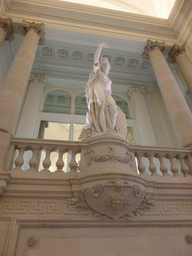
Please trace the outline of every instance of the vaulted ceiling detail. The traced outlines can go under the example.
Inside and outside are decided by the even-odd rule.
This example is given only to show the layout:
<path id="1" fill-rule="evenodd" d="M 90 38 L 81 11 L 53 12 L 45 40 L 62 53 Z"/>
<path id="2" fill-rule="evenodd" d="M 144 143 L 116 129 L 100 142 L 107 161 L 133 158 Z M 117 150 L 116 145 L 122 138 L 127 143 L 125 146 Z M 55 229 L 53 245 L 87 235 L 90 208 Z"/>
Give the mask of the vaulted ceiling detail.
<path id="1" fill-rule="evenodd" d="M 63 1 L 68 2 L 93 6 L 103 8 L 119 11 L 132 13 L 144 15 L 161 18 L 167 19 L 172 9 L 175 2 L 175 0 L 171 0 L 167 1 L 163 0 L 134 0 L 136 1 L 128 0 L 99 0 L 95 1 L 83 0 L 60 0 Z"/>

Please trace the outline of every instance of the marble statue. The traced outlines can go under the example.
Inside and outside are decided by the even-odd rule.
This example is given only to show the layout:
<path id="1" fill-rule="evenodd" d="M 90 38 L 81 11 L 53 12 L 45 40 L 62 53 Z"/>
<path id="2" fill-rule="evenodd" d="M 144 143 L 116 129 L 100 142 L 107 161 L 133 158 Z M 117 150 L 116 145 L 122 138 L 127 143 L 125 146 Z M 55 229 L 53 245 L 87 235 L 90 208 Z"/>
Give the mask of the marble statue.
<path id="1" fill-rule="evenodd" d="M 83 139 L 90 136 L 94 134 L 108 132 L 110 131 L 115 133 L 119 132 L 117 130 L 118 125 L 117 124 L 118 115 L 119 113 L 120 119 L 125 118 L 123 127 L 124 131 L 124 137 L 126 136 L 125 125 L 126 120 L 124 115 L 121 110 L 117 106 L 114 99 L 111 95 L 111 85 L 112 83 L 108 76 L 111 67 L 109 62 L 106 57 L 102 57 L 100 62 L 99 60 L 101 53 L 103 47 L 108 47 L 106 43 L 99 43 L 99 46 L 95 53 L 94 58 L 93 70 L 90 75 L 88 81 L 86 85 L 85 93 L 88 107 L 88 111 L 86 117 L 86 125 L 83 129 L 79 138 L 79 139 Z M 119 125 L 119 129 L 122 130 L 122 125 L 123 124 Z"/>

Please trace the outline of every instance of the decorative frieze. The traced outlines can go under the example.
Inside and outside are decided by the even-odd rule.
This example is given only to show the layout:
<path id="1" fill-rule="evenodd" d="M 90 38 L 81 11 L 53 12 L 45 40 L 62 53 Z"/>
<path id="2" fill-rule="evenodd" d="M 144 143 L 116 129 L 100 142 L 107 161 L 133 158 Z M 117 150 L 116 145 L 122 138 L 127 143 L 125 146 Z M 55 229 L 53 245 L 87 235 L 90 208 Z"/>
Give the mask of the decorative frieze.
<path id="1" fill-rule="evenodd" d="M 45 36 L 44 29 L 44 23 L 40 23 L 30 22 L 23 20 L 22 25 L 23 23 L 24 35 L 31 29 L 34 29 L 35 31 L 39 36 L 39 44 L 44 44 L 44 34 Z"/>
<path id="2" fill-rule="evenodd" d="M 52 52 L 53 52 L 51 47 L 44 47 L 42 51 L 42 55 L 46 57 L 52 57 Z"/>
<path id="3" fill-rule="evenodd" d="M 119 66 L 123 66 L 125 62 L 125 58 L 121 57 L 117 57 L 115 61 L 115 65 Z"/>
<path id="4" fill-rule="evenodd" d="M 137 67 L 138 63 L 138 60 L 134 59 L 131 59 L 129 62 L 129 66 L 132 67 Z"/>
<path id="5" fill-rule="evenodd" d="M 85 200 L 85 195 L 79 194 L 75 197 L 62 200 L 56 199 L 55 200 L 39 199 L 34 200 L 34 199 L 5 199 L 1 201 L 1 216 L 14 215 L 40 215 L 65 215 L 67 216 L 72 213 L 76 215 L 76 216 L 81 215 L 93 215 L 96 217 L 101 217 L 101 214 L 99 214 L 91 208 Z M 149 198 L 144 198 L 142 204 L 139 209 L 140 213 L 142 213 L 142 216 L 150 217 L 152 219 L 161 219 L 161 217 L 172 220 L 173 216 L 178 219 L 183 219 L 184 216 L 189 216 L 191 219 L 192 213 L 192 204 L 189 200 L 185 201 L 186 200 L 167 201 L 158 201 L 158 198 L 154 203 L 154 200 Z M 106 198 L 106 204 L 109 200 L 112 203 L 117 198 L 122 197 L 123 201 L 119 201 L 120 206 L 126 205 L 126 199 L 120 192 L 119 196 L 115 196 L 115 191 Z M 91 193 L 94 198 L 100 197 L 104 188 L 102 184 L 99 184 L 102 186 L 97 186 L 92 189 L 86 190 Z M 115 186 L 116 190 L 122 192 L 124 187 L 128 185 L 124 184 L 121 186 L 118 182 Z M 137 187 L 132 188 L 133 192 L 137 195 Z M 109 205 L 108 208 L 113 207 Z M 147 206 L 143 208 L 143 206 Z M 134 216 L 135 214 L 131 215 Z"/>
<path id="6" fill-rule="evenodd" d="M 14 33 L 13 29 L 12 20 L 11 18 L 0 18 L 0 27 L 4 29 L 6 31 L 6 35 L 5 40 L 12 41 L 14 38 Z"/>
<path id="7" fill-rule="evenodd" d="M 57 56 L 58 58 L 67 59 L 67 54 L 68 56 L 67 51 L 68 50 L 60 49 L 59 49 L 57 53 L 58 55 Z"/>
<path id="8" fill-rule="evenodd" d="M 72 59 L 75 60 L 82 61 L 83 53 L 79 51 L 75 51 L 74 53 L 73 51 Z"/>
<path id="9" fill-rule="evenodd" d="M 142 64 L 142 68 L 144 69 L 148 69 L 152 66 L 151 65 L 150 61 L 144 61 Z"/>
<path id="10" fill-rule="evenodd" d="M 149 51 L 153 50 L 155 47 L 158 47 L 162 53 L 163 49 L 164 51 L 165 46 L 165 42 L 151 41 L 153 40 L 148 39 L 147 42 L 147 44 L 142 55 L 143 58 L 148 59 L 149 59 Z"/>

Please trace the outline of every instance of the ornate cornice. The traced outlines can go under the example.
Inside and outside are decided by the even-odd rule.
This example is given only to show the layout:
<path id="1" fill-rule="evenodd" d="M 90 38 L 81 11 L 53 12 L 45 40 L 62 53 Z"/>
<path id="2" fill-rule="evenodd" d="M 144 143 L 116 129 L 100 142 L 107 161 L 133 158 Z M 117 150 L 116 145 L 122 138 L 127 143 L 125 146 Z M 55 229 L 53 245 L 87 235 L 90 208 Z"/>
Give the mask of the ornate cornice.
<path id="1" fill-rule="evenodd" d="M 156 46 L 157 47 L 161 50 L 159 51 L 163 51 L 165 47 L 165 42 L 151 41 L 153 40 L 148 39 L 147 42 L 147 44 L 142 55 L 143 58 L 148 59 L 149 59 L 149 51 L 153 50 Z"/>
<path id="2" fill-rule="evenodd" d="M 12 19 L 10 18 L 0 18 L 0 27 L 2 27 L 6 32 L 6 36 L 5 40 L 12 41 L 14 38 L 14 34 L 13 30 Z"/>
<path id="3" fill-rule="evenodd" d="M 37 5 L 34 3 L 23 2 L 21 3 L 17 1 L 10 3 L 6 0 L 4 0 L 5 10 L 6 12 L 17 13 L 23 14 L 28 16 L 33 17 L 42 17 L 50 20 L 54 18 L 54 26 L 63 24 L 65 21 L 65 27 L 69 25 L 77 29 L 80 28 L 87 31 L 89 30 L 83 26 L 88 25 L 93 29 L 102 32 L 104 27 L 106 32 L 110 28 L 111 33 L 117 33 L 118 28 L 118 33 L 127 37 L 128 36 L 127 32 L 134 33 L 138 33 L 146 39 L 146 35 L 153 37 L 165 37 L 172 41 L 175 40 L 175 32 L 170 26 L 166 20 L 153 18 L 144 16 L 116 11 L 108 10 L 106 16 L 106 11 L 100 8 L 92 7 L 86 7 L 86 13 L 84 6 L 71 3 L 62 2 L 62 3 L 52 6 L 50 4 L 45 6 Z M 55 24 L 55 20 L 57 21 Z"/>
<path id="4" fill-rule="evenodd" d="M 24 35 L 31 29 L 34 29 L 35 31 L 39 36 L 39 44 L 43 44 L 44 42 L 44 23 L 40 23 L 30 22 L 23 20 L 22 25 L 23 23 Z"/>
<path id="5" fill-rule="evenodd" d="M 179 56 L 178 55 L 183 53 L 184 51 L 185 53 L 185 46 L 180 46 L 176 44 L 174 44 L 169 54 L 168 61 L 172 63 L 175 63 L 176 62 L 175 57 Z"/>
<path id="6" fill-rule="evenodd" d="M 84 5 L 80 5 L 72 3 L 62 2 L 56 4 L 50 1 L 44 6 L 41 0 L 42 5 L 38 3 L 37 5 L 35 1 L 30 1 L 26 0 L 21 2 L 17 0 L 13 1 L 6 0 L 2 0 L 4 7 L 2 10 L 5 17 L 11 14 L 19 19 L 19 15 L 27 19 L 32 18 L 40 20 L 48 19 L 47 27 L 51 23 L 55 25 L 53 27 L 62 25 L 72 27 L 77 30 L 84 30 L 85 32 L 89 30 L 85 25 L 91 26 L 91 30 L 96 30 L 102 32 L 104 27 L 107 31 L 110 27 L 110 33 L 123 36 L 127 36 L 139 34 L 140 38 L 153 37 L 153 36 L 160 39 L 166 40 L 166 42 L 175 42 L 180 33 L 183 27 L 185 31 L 185 24 L 191 12 L 192 6 L 191 1 L 183 1 L 177 0 L 171 13 L 169 18 L 167 20 L 134 14 L 117 11 L 108 10 L 100 8 L 86 6 L 86 13 Z"/>
<path id="7" fill-rule="evenodd" d="M 71 71 L 67 70 L 64 68 L 50 67 L 52 68 L 35 65 L 36 66 L 33 66 L 32 72 L 35 73 L 51 75 L 63 76 L 63 79 L 69 79 L 73 78 L 76 80 L 77 78 L 82 80 L 86 83 L 87 80 L 90 74 L 90 72 L 80 71 Z M 112 81 L 112 86 L 116 84 L 117 83 L 122 83 L 127 85 L 128 83 L 152 85 L 156 86 L 157 85 L 157 81 L 154 79 L 150 77 L 149 78 L 147 77 L 141 76 L 140 80 L 137 74 L 134 78 L 132 75 L 132 77 L 128 74 L 124 74 L 120 76 L 118 76 L 115 74 L 114 74 L 111 72 L 109 77 Z"/>

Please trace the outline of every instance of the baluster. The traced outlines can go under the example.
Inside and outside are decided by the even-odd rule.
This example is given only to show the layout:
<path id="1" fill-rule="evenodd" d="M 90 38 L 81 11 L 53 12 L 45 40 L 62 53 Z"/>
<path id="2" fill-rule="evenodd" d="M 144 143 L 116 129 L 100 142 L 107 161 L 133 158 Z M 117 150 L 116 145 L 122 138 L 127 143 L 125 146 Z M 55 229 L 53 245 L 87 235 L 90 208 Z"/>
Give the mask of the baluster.
<path id="1" fill-rule="evenodd" d="M 149 169 L 152 174 L 153 175 L 157 174 L 156 173 L 157 168 L 153 161 L 153 156 L 154 158 L 153 154 L 148 154 L 149 164 Z"/>
<path id="2" fill-rule="evenodd" d="M 163 176 L 168 175 L 168 169 L 164 161 L 164 155 L 162 154 L 158 154 L 158 156 L 160 163 L 160 170 L 163 174 Z"/>
<path id="3" fill-rule="evenodd" d="M 57 170 L 55 171 L 62 171 L 63 168 L 65 163 L 64 163 L 63 159 L 63 155 L 65 152 L 65 150 L 59 149 L 57 150 L 59 151 L 57 151 L 59 155 L 58 158 L 57 162 L 56 163 Z"/>
<path id="4" fill-rule="evenodd" d="M 143 157 L 143 153 L 138 153 L 136 154 L 138 161 L 138 169 L 141 174 L 145 174 L 145 171 L 146 167 L 143 162 L 142 157 Z"/>
<path id="5" fill-rule="evenodd" d="M 44 168 L 43 170 L 45 170 L 49 171 L 49 167 L 51 166 L 50 153 L 51 155 L 51 149 L 48 148 L 44 149 L 44 150 L 46 154 L 45 158 L 42 164 Z"/>
<path id="6" fill-rule="evenodd" d="M 32 147 L 32 156 L 29 162 L 30 169 L 33 169 L 33 171 L 36 167 L 38 163 L 37 154 L 37 153 L 39 149 L 39 147 Z"/>
<path id="7" fill-rule="evenodd" d="M 26 148 L 27 147 L 21 146 L 17 148 L 19 150 L 19 154 L 15 161 L 15 165 L 17 169 L 22 170 L 21 167 L 24 163 L 24 157 L 23 159 L 24 152 Z"/>
<path id="8" fill-rule="evenodd" d="M 76 159 L 76 155 L 78 151 L 79 150 L 73 149 L 71 151 L 70 149 L 71 159 L 71 160 L 69 164 L 70 170 L 71 171 L 77 171 L 77 163 L 75 157 Z"/>
<path id="9" fill-rule="evenodd" d="M 187 176 L 188 173 L 189 175 L 189 168 L 186 164 L 184 158 L 186 156 L 182 155 L 179 155 L 178 159 L 180 160 L 181 166 L 181 170 L 185 177 Z"/>
<path id="10" fill-rule="evenodd" d="M 178 174 L 178 167 L 175 162 L 174 157 L 174 155 L 169 155 L 169 159 L 171 164 L 171 168 L 170 168 L 174 176 L 177 176 Z"/>

